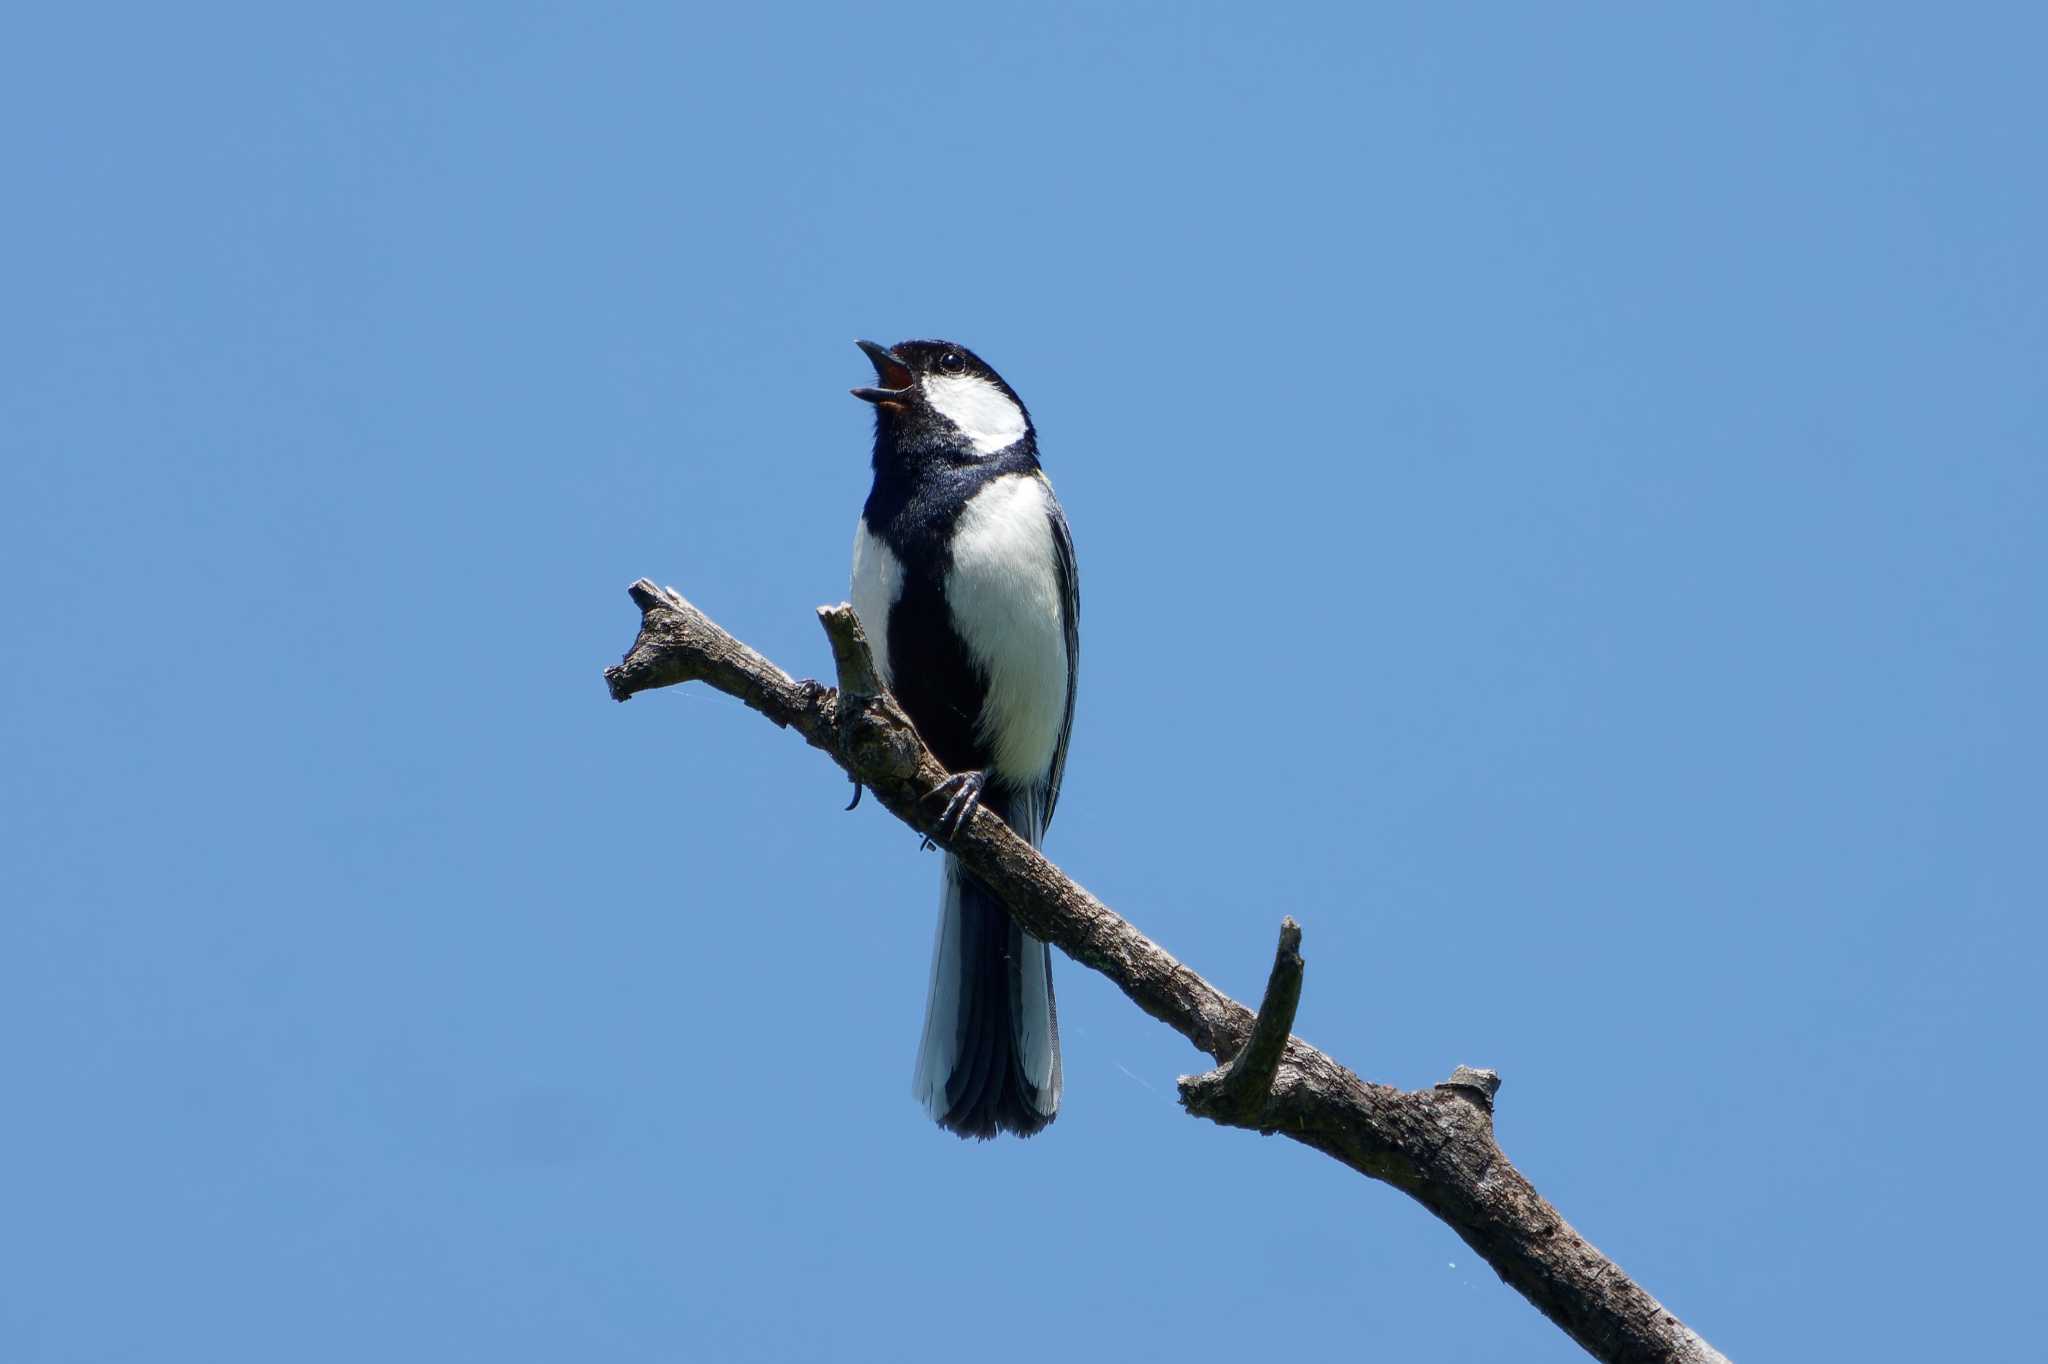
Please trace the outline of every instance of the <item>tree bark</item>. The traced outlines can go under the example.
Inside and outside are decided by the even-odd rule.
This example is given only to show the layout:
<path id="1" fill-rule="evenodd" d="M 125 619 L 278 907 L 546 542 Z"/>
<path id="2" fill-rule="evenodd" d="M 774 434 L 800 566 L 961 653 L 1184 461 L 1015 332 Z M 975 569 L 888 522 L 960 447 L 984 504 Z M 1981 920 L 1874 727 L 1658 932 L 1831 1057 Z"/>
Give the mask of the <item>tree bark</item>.
<path id="1" fill-rule="evenodd" d="M 989 812 L 979 809 L 946 847 L 994 889 L 1027 931 L 1112 981 L 1129 999 L 1217 1061 L 1216 1069 L 1179 1080 L 1186 1111 L 1222 1124 L 1288 1136 L 1406 1192 L 1447 1224 L 1508 1283 L 1596 1358 L 1618 1364 L 1726 1362 L 1722 1356 L 1576 1232 L 1512 1165 L 1495 1141 L 1492 1118 L 1498 1075 L 1462 1066 L 1433 1089 L 1407 1092 L 1365 1081 L 1290 1032 L 1302 984 L 1301 929 L 1285 919 L 1264 1000 L 1256 1014 L 1208 983 L 1080 887 Z M 643 579 L 628 590 L 643 616 L 638 636 L 623 661 L 604 672 L 611 696 L 621 702 L 644 690 L 699 680 L 728 693 L 822 751 L 911 828 L 934 838 L 942 802 L 924 800 L 947 776 L 880 681 L 858 619 L 848 605 L 818 609 L 835 658 L 838 688 L 792 677 L 727 633 L 679 595 Z"/>

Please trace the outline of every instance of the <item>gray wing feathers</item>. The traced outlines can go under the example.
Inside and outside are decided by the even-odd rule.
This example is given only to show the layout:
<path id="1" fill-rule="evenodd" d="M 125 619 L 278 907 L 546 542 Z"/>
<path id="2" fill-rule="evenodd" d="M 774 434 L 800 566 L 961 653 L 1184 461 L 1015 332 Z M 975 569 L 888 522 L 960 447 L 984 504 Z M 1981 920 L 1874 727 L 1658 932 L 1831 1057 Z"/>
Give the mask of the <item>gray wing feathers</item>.
<path id="1" fill-rule="evenodd" d="M 1067 668 L 1065 712 L 1049 775 L 1042 818 L 1039 822 L 1040 835 L 1049 823 L 1060 792 L 1073 720 L 1078 674 L 1080 596 L 1078 570 L 1070 530 L 1056 498 L 1047 497 L 1052 526 L 1056 565 L 1060 581 Z M 1040 837 L 1032 836 L 1033 846 L 1039 846 Z"/>

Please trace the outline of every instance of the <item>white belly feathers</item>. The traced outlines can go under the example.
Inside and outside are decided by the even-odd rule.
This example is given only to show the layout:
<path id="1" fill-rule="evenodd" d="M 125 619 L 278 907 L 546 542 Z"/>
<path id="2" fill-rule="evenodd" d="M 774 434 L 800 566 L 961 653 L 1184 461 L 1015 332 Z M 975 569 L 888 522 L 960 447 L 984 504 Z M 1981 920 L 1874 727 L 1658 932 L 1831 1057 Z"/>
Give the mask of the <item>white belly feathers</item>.
<path id="1" fill-rule="evenodd" d="M 871 533 L 864 517 L 858 522 L 854 544 L 851 583 L 852 606 L 860 620 L 884 684 L 890 684 L 891 676 L 887 634 L 890 609 L 902 593 L 903 566 L 887 543 Z"/>
<path id="2" fill-rule="evenodd" d="M 1048 776 L 1065 717 L 1068 669 L 1062 593 L 1048 508 L 1049 489 L 1040 476 L 1019 474 L 996 478 L 967 502 L 954 531 L 951 569 L 944 586 L 953 628 L 989 681 L 979 728 L 992 753 L 991 770 L 1019 786 L 1033 786 Z M 903 592 L 904 568 L 888 544 L 871 532 L 863 518 L 857 527 L 853 555 L 851 595 L 885 684 L 892 679 L 887 636 L 890 611 Z"/>
<path id="3" fill-rule="evenodd" d="M 1064 721 L 1068 673 L 1062 595 L 1044 480 L 1036 475 L 1016 474 L 995 479 L 968 502 L 958 524 L 952 548 L 953 565 L 945 586 L 955 629 L 989 679 L 980 730 L 992 749 L 994 771 L 1017 784 L 1034 784 L 1048 775 Z"/>

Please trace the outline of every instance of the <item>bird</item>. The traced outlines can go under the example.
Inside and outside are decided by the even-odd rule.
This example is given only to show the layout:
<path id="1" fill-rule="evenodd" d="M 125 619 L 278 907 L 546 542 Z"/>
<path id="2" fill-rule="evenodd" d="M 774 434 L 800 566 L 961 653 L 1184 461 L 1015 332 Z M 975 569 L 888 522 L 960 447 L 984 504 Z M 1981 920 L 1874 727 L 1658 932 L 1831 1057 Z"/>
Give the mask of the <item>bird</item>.
<path id="1" fill-rule="evenodd" d="M 855 533 L 851 602 L 874 651 L 880 675 L 949 776 L 927 799 L 944 802 L 936 828 L 950 842 L 980 808 L 992 812 L 1035 847 L 1041 846 L 1061 789 L 1073 717 L 1078 661 L 1079 581 L 1070 529 L 1038 458 L 1035 428 L 1021 398 L 994 370 L 964 345 L 919 339 L 888 347 L 862 339 L 877 382 L 850 391 L 874 408 L 873 481 Z M 992 890 L 948 852 L 941 875 L 941 904 L 912 1093 L 940 1126 L 965 1138 L 1036 1134 L 1057 1116 L 1063 1083 L 1050 954 L 1044 943 L 1024 933 Z"/>

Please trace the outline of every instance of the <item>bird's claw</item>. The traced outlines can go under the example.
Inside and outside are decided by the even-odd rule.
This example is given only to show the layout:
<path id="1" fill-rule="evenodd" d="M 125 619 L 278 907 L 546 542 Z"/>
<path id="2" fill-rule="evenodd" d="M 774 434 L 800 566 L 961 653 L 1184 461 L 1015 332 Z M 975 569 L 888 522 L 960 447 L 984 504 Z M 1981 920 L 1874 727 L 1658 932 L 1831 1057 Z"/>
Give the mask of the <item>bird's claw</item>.
<path id="1" fill-rule="evenodd" d="M 946 805 L 936 824 L 936 831 L 948 842 L 956 839 L 979 806 L 986 781 L 985 773 L 979 770 L 953 774 L 927 794 L 926 800 L 946 797 Z"/>

